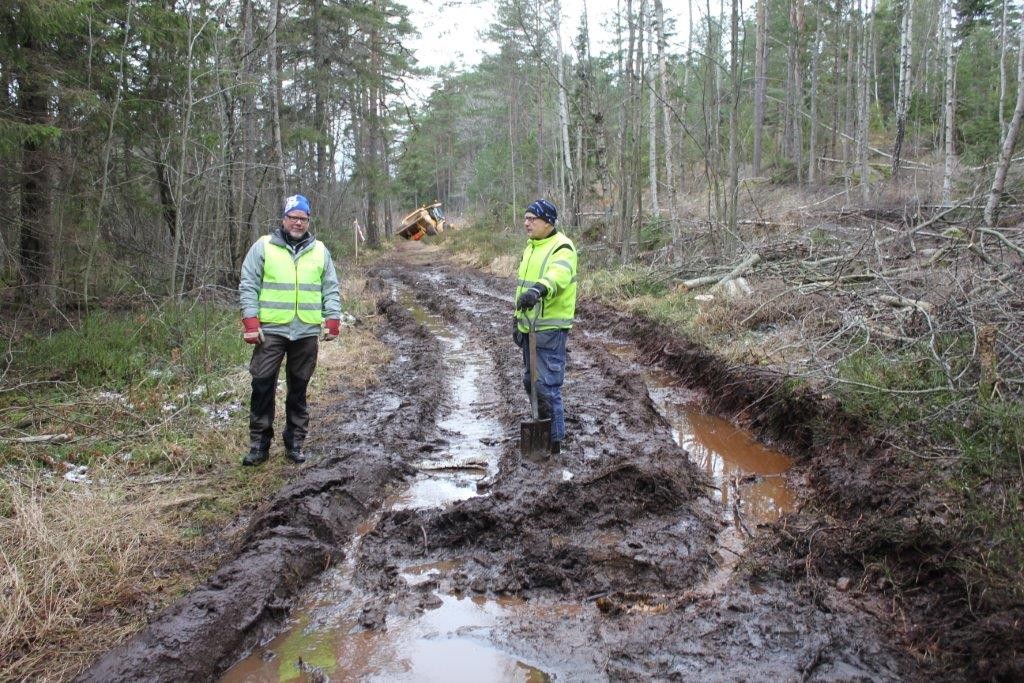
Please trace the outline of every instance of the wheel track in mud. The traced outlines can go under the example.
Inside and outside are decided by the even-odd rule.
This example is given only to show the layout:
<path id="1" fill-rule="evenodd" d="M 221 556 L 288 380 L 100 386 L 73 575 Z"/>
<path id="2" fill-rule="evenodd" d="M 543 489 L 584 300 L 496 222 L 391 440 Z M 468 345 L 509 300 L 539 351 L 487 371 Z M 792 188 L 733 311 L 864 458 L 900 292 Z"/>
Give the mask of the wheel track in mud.
<path id="1" fill-rule="evenodd" d="M 515 437 L 526 407 L 519 350 L 511 344 L 510 303 L 483 293 L 511 291 L 509 282 L 442 264 L 425 265 L 403 260 L 377 267 L 372 274 L 388 323 L 384 338 L 397 354 L 379 385 L 339 405 L 322 407 L 311 450 L 325 455 L 303 470 L 255 517 L 236 554 L 201 588 L 178 601 L 133 639 L 102 657 L 80 680 L 174 680 L 213 677 L 278 626 L 297 592 L 320 571 L 338 560 L 356 529 L 404 481 L 409 480 L 422 445 L 436 439 L 438 415 L 445 405 L 438 340 L 394 300 L 395 288 L 414 293 L 422 305 L 473 336 L 489 351 L 495 367 L 493 391 L 506 398 L 493 408 L 505 431 L 499 474 L 484 495 L 437 510 L 387 511 L 360 546 L 355 579 L 376 596 L 364 609 L 366 627 L 384 628 L 388 609 L 423 610 L 422 588 L 414 591 L 399 578 L 395 563 L 420 558 L 470 560 L 442 580 L 444 591 L 562 601 L 584 606 L 585 614 L 561 623 L 506 624 L 502 633 L 518 652 L 543 660 L 554 641 L 576 651 L 559 663 L 613 679 L 644 677 L 765 677 L 788 671 L 797 678 L 867 676 L 883 680 L 899 679 L 908 669 L 874 625 L 837 596 L 806 593 L 806 587 L 776 582 L 754 585 L 742 580 L 709 595 L 698 590 L 714 564 L 710 551 L 722 523 L 706 494 L 708 482 L 687 460 L 652 403 L 636 369 L 609 353 L 602 340 L 624 322 L 583 303 L 580 328 L 572 333 L 565 392 L 569 438 L 565 455 L 557 465 L 521 461 Z M 562 465 L 575 474 L 571 481 L 561 481 Z"/>

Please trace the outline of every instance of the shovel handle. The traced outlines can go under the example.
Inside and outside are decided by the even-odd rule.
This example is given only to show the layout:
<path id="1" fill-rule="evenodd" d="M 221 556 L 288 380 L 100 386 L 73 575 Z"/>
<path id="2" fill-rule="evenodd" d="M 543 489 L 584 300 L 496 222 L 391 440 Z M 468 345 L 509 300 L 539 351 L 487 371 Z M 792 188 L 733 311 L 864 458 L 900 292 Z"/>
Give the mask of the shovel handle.
<path id="1" fill-rule="evenodd" d="M 540 314 L 540 309 L 535 305 L 536 314 L 531 318 L 528 313 L 524 313 L 529 329 L 528 335 L 530 374 L 530 394 L 532 417 L 534 421 L 539 420 L 539 410 L 536 385 L 537 383 L 537 353 L 535 336 L 536 330 L 536 322 Z"/>

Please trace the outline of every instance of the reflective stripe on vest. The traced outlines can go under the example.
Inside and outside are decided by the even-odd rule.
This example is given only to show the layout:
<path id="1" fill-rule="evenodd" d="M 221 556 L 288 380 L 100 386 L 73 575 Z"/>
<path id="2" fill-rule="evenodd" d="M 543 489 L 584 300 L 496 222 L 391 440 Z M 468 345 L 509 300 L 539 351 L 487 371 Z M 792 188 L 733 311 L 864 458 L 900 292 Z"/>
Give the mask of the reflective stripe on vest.
<path id="1" fill-rule="evenodd" d="M 265 249 L 264 254 L 263 280 L 259 298 L 260 305 L 259 316 L 261 322 L 275 324 L 289 324 L 296 316 L 304 323 L 314 325 L 322 324 L 322 282 L 326 252 L 322 242 L 315 240 L 312 247 L 305 250 L 296 258 L 288 248 L 273 243 L 269 235 L 263 237 Z"/>

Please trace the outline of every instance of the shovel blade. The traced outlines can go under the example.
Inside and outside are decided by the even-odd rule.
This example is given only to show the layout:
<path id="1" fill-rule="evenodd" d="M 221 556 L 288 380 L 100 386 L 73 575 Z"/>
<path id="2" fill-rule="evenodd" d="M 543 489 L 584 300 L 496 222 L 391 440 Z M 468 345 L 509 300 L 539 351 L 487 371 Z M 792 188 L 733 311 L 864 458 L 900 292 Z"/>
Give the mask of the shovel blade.
<path id="1" fill-rule="evenodd" d="M 550 436 L 551 422 L 550 418 L 541 420 L 527 421 L 521 422 L 521 455 L 525 458 L 537 460 L 545 460 L 550 456 L 551 440 Z"/>

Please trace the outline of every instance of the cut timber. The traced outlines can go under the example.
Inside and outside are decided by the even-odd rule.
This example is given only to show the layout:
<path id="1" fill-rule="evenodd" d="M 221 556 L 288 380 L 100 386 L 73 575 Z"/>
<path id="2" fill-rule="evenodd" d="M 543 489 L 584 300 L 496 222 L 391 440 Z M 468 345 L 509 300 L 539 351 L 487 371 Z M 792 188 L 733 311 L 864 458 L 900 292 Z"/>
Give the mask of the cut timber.
<path id="1" fill-rule="evenodd" d="M 878 297 L 881 302 L 899 308 L 916 308 L 926 313 L 930 312 L 934 309 L 934 305 L 930 302 L 919 300 L 915 300 L 899 296 L 886 295 L 882 295 Z"/>
<path id="2" fill-rule="evenodd" d="M 752 254 L 740 264 L 722 278 L 719 282 L 712 286 L 711 291 L 715 291 L 725 286 L 727 282 L 735 279 L 746 273 L 750 268 L 760 262 L 761 258 L 760 254 Z"/>
<path id="3" fill-rule="evenodd" d="M 55 443 L 62 443 L 70 441 L 72 438 L 70 434 L 50 434 L 48 435 L 41 435 L 13 438 L 7 440 L 10 442 L 24 444 Z"/>
<path id="4" fill-rule="evenodd" d="M 728 281 L 736 278 L 745 273 L 749 268 L 758 263 L 761 259 L 760 254 L 753 254 L 746 259 L 732 270 L 723 276 L 716 275 L 712 276 L 704 276 L 683 281 L 682 286 L 685 290 L 689 290 L 708 285 L 714 285 L 712 291 L 722 286 Z"/>

